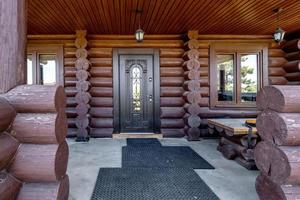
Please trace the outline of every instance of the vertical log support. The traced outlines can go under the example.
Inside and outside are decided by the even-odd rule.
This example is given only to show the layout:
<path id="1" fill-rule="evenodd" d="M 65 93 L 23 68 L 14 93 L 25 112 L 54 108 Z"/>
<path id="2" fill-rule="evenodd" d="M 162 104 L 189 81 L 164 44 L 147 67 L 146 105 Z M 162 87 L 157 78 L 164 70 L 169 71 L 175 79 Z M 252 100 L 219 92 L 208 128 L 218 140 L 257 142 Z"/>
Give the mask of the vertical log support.
<path id="1" fill-rule="evenodd" d="M 1 28 L 0 35 L 0 94 L 5 93 L 17 85 L 24 83 L 25 79 L 25 61 L 26 39 L 26 0 L 0 0 L 0 26 Z"/>
<path id="2" fill-rule="evenodd" d="M 183 95 L 186 103 L 184 107 L 186 112 L 185 121 L 186 126 L 185 127 L 185 132 L 187 136 L 189 141 L 199 140 L 200 135 L 200 131 L 199 127 L 201 123 L 201 119 L 198 115 L 200 114 L 200 108 L 199 104 L 201 100 L 200 83 L 200 71 L 199 50 L 198 31 L 189 31 L 187 35 L 187 41 L 185 44 L 185 49 L 186 51 L 183 56 L 184 60 L 183 67 L 185 71 L 185 81 L 183 87 L 185 91 Z"/>
<path id="3" fill-rule="evenodd" d="M 77 137 L 76 141 L 89 141 L 89 118 L 88 114 L 90 107 L 89 102 L 92 96 L 89 94 L 90 84 L 88 80 L 90 76 L 88 70 L 90 66 L 90 62 L 87 58 L 88 56 L 88 52 L 86 49 L 88 43 L 86 37 L 86 31 L 80 30 L 76 32 L 76 36 L 75 45 L 77 49 L 76 52 L 76 59 L 75 64 L 77 81 L 76 86 L 77 93 L 75 97 L 77 105 L 76 108 L 77 116 L 76 120 L 77 132 Z"/>

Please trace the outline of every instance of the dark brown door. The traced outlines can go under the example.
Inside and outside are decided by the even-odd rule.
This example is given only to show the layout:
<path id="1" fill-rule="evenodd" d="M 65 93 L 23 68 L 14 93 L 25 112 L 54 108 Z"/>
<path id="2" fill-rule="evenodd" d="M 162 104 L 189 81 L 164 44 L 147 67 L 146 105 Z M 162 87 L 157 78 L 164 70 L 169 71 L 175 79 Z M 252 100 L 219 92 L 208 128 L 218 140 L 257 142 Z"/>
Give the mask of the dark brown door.
<path id="1" fill-rule="evenodd" d="M 120 132 L 153 132 L 154 124 L 154 108 L 153 95 L 154 97 L 153 88 L 153 55 L 120 55 L 119 59 L 119 71 L 120 105 Z"/>

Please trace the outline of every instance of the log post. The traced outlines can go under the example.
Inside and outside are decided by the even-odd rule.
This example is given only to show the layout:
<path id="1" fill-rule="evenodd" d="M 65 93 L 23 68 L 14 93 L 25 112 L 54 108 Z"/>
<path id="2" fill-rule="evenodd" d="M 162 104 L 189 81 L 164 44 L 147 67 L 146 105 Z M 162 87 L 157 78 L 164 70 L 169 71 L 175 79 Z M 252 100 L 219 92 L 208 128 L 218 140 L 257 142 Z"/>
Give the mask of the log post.
<path id="1" fill-rule="evenodd" d="M 300 98 L 299 93 L 299 86 L 266 86 L 259 93 L 257 101 L 257 106 L 264 111 L 258 115 L 257 122 L 257 130 L 263 141 L 259 142 L 254 151 L 254 157 L 257 167 L 261 173 L 257 178 L 256 183 L 256 189 L 260 199 L 298 199 L 300 195 L 300 141 L 299 133 L 300 129 L 300 106 L 299 102 Z"/>
<path id="2" fill-rule="evenodd" d="M 25 62 L 26 40 L 26 25 L 27 27 L 26 19 L 26 15 L 27 9 L 25 0 L 0 0 L 0 28 L 1 26 L 0 36 L 0 94 L 8 91 L 17 85 L 25 83 Z"/>
<path id="3" fill-rule="evenodd" d="M 200 71 L 199 50 L 198 31 L 189 31 L 186 37 L 188 41 L 185 44 L 185 48 L 186 52 L 184 53 L 183 58 L 185 61 L 183 64 L 183 68 L 186 72 L 187 76 L 185 76 L 186 80 L 185 81 L 183 87 L 186 91 L 183 94 L 183 98 L 185 99 L 186 103 L 184 107 L 187 114 L 185 118 L 185 123 L 186 127 L 184 129 L 189 141 L 199 140 L 200 136 L 200 130 L 199 128 L 201 123 L 201 119 L 198 115 L 200 114 L 200 107 L 199 105 L 201 101 L 200 80 Z"/>
<path id="4" fill-rule="evenodd" d="M 90 64 L 89 60 L 87 59 L 88 55 L 88 51 L 86 50 L 87 44 L 86 35 L 86 31 L 80 30 L 76 32 L 76 36 L 75 45 L 77 49 L 76 52 L 76 59 L 75 64 L 77 81 L 76 86 L 77 93 L 75 99 L 77 104 L 76 108 L 77 118 L 76 116 L 77 137 L 76 141 L 89 141 L 89 119 L 88 114 L 90 107 L 89 102 L 91 98 L 89 93 L 90 85 L 89 79 L 90 75 L 88 71 Z"/>

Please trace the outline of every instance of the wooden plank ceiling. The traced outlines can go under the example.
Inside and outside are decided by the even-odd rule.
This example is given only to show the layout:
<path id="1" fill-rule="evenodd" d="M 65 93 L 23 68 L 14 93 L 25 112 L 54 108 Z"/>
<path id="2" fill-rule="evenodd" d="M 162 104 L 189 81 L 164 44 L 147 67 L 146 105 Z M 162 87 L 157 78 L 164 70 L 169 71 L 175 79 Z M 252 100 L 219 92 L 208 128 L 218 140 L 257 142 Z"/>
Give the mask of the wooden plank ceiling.
<path id="1" fill-rule="evenodd" d="M 144 10 L 141 16 L 141 26 L 147 34 L 176 34 L 183 33 L 192 29 L 198 30 L 202 34 L 272 34 L 277 26 L 276 20 L 276 16 L 272 11 L 273 8 L 280 7 L 284 9 L 280 17 L 279 25 L 285 30 L 292 31 L 300 28 L 300 0 L 28 0 L 28 34 L 70 34 L 74 33 L 76 29 L 87 29 L 89 34 L 133 34 L 138 26 L 138 16 L 133 10 L 140 8 Z"/>

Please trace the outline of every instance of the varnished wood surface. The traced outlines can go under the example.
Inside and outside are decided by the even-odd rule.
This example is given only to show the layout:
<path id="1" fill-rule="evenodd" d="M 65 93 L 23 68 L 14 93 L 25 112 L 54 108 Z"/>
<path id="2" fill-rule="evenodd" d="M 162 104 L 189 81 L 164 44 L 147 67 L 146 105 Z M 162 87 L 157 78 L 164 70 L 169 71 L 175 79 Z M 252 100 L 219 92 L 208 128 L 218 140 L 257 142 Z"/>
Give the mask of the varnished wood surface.
<path id="1" fill-rule="evenodd" d="M 89 33 L 96 34 L 133 34 L 138 26 L 138 17 L 133 10 L 140 8 L 144 10 L 141 16 L 141 26 L 147 34 L 178 34 L 186 32 L 189 30 L 200 30 L 200 34 L 272 34 L 277 26 L 275 13 L 271 12 L 273 8 L 280 7 L 284 9 L 280 17 L 281 26 L 284 30 L 291 31 L 299 28 L 300 6 L 299 0 L 266 0 L 262 1 L 250 0 L 238 0 L 234 1 L 228 0 L 221 1 L 211 0 L 172 0 L 168 1 L 160 0 L 91 0 L 87 1 L 83 0 L 58 0 L 54 1 L 44 0 L 28 0 L 28 33 L 33 34 L 71 34 L 77 29 L 87 29 Z"/>
<path id="2" fill-rule="evenodd" d="M 249 128 L 248 128 L 244 125 L 246 120 L 250 119 L 252 118 L 237 118 L 235 119 L 208 119 L 208 124 L 227 130 L 235 135 L 243 135 L 248 133 Z M 256 128 L 254 128 L 252 129 L 253 133 L 257 133 L 257 132 Z"/>

